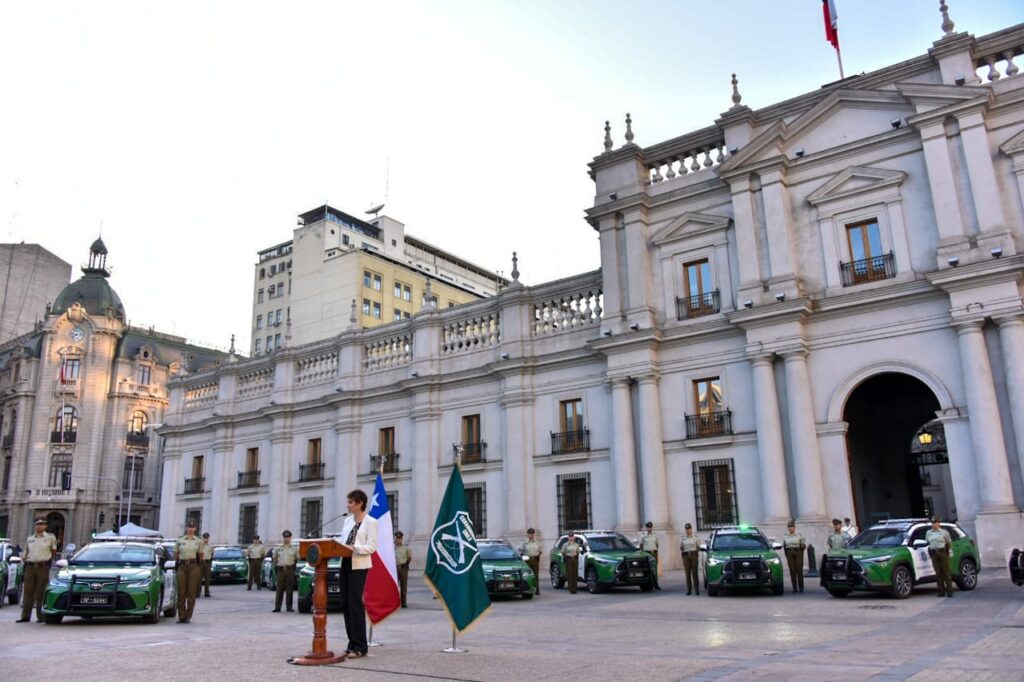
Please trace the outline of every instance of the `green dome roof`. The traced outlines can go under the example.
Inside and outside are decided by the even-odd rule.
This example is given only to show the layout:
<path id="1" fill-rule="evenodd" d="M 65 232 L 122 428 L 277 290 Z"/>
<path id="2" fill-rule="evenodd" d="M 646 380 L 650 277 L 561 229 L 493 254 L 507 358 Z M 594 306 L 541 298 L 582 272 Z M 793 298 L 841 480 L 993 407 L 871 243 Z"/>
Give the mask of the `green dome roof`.
<path id="1" fill-rule="evenodd" d="M 77 302 L 91 315 L 106 316 L 110 310 L 110 315 L 115 318 L 124 321 L 125 317 L 124 307 L 117 293 L 112 289 L 107 281 L 104 271 L 87 270 L 85 275 L 80 279 L 67 285 L 57 297 L 52 308 L 52 313 L 59 315 L 64 313 Z"/>

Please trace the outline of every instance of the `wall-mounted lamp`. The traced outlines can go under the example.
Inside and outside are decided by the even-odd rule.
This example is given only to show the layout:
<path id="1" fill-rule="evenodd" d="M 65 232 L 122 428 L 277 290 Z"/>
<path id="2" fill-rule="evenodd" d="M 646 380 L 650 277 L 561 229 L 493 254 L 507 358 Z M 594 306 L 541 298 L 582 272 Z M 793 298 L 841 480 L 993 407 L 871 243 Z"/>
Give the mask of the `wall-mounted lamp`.
<path id="1" fill-rule="evenodd" d="M 618 197 L 617 194 L 618 193 L 613 193 L 609 194 L 609 199 L 612 201 L 616 201 Z"/>
<path id="2" fill-rule="evenodd" d="M 785 301 L 787 295 L 783 292 L 777 292 L 774 297 L 776 301 L 781 302 Z"/>
<path id="3" fill-rule="evenodd" d="M 603 337 L 608 337 L 612 336 L 612 331 L 609 329 L 601 329 L 600 334 Z"/>
<path id="4" fill-rule="evenodd" d="M 749 309 L 753 307 L 753 301 L 749 299 L 745 300 L 744 300 L 742 304 L 744 308 L 745 308 Z"/>
<path id="5" fill-rule="evenodd" d="M 729 155 L 734 155 L 738 153 L 739 149 L 739 147 L 734 145 L 735 146 L 732 146 L 728 147 L 727 152 L 728 150 Z"/>
<path id="6" fill-rule="evenodd" d="M 640 324 L 637 322 L 633 322 L 629 324 L 629 329 L 632 331 L 638 331 L 640 328 Z"/>
<path id="7" fill-rule="evenodd" d="M 996 258 L 1000 258 L 1003 253 L 1003 249 L 1000 247 L 995 247 L 990 250 L 991 257 Z"/>
<path id="8" fill-rule="evenodd" d="M 798 148 L 794 150 L 795 155 L 799 158 L 801 158 L 804 156 L 805 152 L 804 148 Z"/>
<path id="9" fill-rule="evenodd" d="M 901 127 L 902 123 L 902 119 L 900 118 L 894 118 L 890 120 L 890 124 L 894 129 L 898 129 Z"/>
<path id="10" fill-rule="evenodd" d="M 277 404 L 275 400 L 270 400 L 269 403 L 271 405 L 275 405 Z"/>
<path id="11" fill-rule="evenodd" d="M 345 390 L 343 388 L 339 387 L 334 390 L 338 393 L 341 393 Z"/>
<path id="12" fill-rule="evenodd" d="M 502 352 L 499 356 L 501 360 L 509 360 L 511 356 L 508 352 Z"/>
<path id="13" fill-rule="evenodd" d="M 947 258 L 947 263 L 952 267 L 957 267 L 960 261 L 958 256 L 951 256 Z"/>
<path id="14" fill-rule="evenodd" d="M 410 377 L 413 378 L 418 378 L 420 375 L 418 371 L 417 370 L 414 370 L 410 371 Z"/>
<path id="15" fill-rule="evenodd" d="M 956 77 L 954 81 L 955 85 L 960 86 L 961 86 L 965 85 L 966 81 L 966 80 L 965 76 L 961 75 L 957 77 Z"/>

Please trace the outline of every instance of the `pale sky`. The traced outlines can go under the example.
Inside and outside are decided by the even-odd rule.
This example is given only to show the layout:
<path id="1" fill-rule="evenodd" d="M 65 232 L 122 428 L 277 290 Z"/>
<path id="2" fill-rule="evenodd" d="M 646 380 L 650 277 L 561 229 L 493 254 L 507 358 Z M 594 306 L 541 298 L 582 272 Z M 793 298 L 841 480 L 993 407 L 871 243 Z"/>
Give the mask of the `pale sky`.
<path id="1" fill-rule="evenodd" d="M 611 2 L 594 0 L 303 2 L 102 2 L 8 2 L 0 5 L 0 241 L 40 243 L 78 268 L 102 225 L 116 288 L 132 321 L 225 349 L 233 332 L 241 350 L 249 347 L 253 266 L 258 250 L 290 239 L 297 214 L 325 203 L 358 216 L 388 191 L 385 213 L 405 223 L 409 232 L 507 276 L 513 249 L 519 252 L 523 282 L 535 284 L 599 267 L 598 237 L 581 217 L 594 198 L 585 165 L 602 150 L 604 120 L 611 119 L 616 146 L 622 144 L 624 113 L 632 113 L 637 144 L 647 146 L 710 124 L 730 106 L 729 74 L 738 72 L 744 104 L 757 109 L 838 79 L 834 50 L 825 42 L 820 0 Z M 837 0 L 845 73 L 851 75 L 923 54 L 942 35 L 937 0 Z M 1024 20 L 1024 4 L 1018 0 L 949 0 L 956 29 L 980 36 Z"/>

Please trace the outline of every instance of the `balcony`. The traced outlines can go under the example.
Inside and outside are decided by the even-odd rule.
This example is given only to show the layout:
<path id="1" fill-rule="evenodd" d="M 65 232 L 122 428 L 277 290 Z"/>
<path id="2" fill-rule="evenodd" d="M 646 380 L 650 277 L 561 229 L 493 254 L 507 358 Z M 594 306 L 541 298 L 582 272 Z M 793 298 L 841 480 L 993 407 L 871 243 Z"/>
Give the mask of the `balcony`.
<path id="1" fill-rule="evenodd" d="M 77 431 L 71 431 L 67 430 L 61 431 L 51 431 L 51 438 L 50 442 L 54 444 L 74 444 L 76 441 Z"/>
<path id="2" fill-rule="evenodd" d="M 482 442 L 465 442 L 457 445 L 453 444 L 453 457 L 462 464 L 471 464 L 482 463 L 486 461 L 486 451 L 487 443 Z M 460 453 L 461 449 L 461 460 L 459 459 Z"/>
<path id="3" fill-rule="evenodd" d="M 733 431 L 731 420 L 731 409 L 694 415 L 685 415 L 687 439 L 697 439 L 731 435 Z"/>
<path id="4" fill-rule="evenodd" d="M 325 464 L 321 462 L 317 463 L 305 464 L 299 464 L 299 481 L 303 482 L 323 480 L 324 478 Z"/>
<path id="5" fill-rule="evenodd" d="M 590 451 L 590 433 L 588 428 L 583 430 L 571 431 L 556 433 L 551 433 L 551 454 L 555 455 Z"/>
<path id="6" fill-rule="evenodd" d="M 842 286 L 847 287 L 874 281 L 879 281 L 892 278 L 896 276 L 894 257 L 892 252 L 857 261 L 840 263 Z"/>
<path id="7" fill-rule="evenodd" d="M 9 449 L 13 446 L 14 434 L 3 435 L 2 442 L 2 449 Z"/>
<path id="8" fill-rule="evenodd" d="M 238 472 L 238 479 L 237 488 L 245 488 L 258 487 L 260 484 L 260 473 L 259 469 L 254 471 L 242 471 Z"/>
<path id="9" fill-rule="evenodd" d="M 184 479 L 184 490 L 183 494 L 195 494 L 202 493 L 204 490 L 205 477 L 197 477 L 195 478 L 188 478 Z"/>
<path id="10" fill-rule="evenodd" d="M 77 394 L 79 386 L 79 380 L 76 378 L 66 378 L 62 380 L 58 378 L 55 390 L 55 395 L 70 394 Z"/>
<path id="11" fill-rule="evenodd" d="M 126 446 L 133 448 L 148 448 L 149 444 L 149 435 L 143 432 L 129 432 L 126 436 Z"/>
<path id="12" fill-rule="evenodd" d="M 676 302 L 677 320 L 683 320 L 714 314 L 720 312 L 720 292 L 716 290 L 709 292 L 702 293 L 686 298 L 676 298 Z"/>
<path id="13" fill-rule="evenodd" d="M 399 471 L 398 466 L 398 461 L 400 454 L 396 452 L 386 452 L 373 455 L 371 453 L 370 458 L 381 473 L 396 473 Z M 383 457 L 383 466 L 380 464 Z"/>

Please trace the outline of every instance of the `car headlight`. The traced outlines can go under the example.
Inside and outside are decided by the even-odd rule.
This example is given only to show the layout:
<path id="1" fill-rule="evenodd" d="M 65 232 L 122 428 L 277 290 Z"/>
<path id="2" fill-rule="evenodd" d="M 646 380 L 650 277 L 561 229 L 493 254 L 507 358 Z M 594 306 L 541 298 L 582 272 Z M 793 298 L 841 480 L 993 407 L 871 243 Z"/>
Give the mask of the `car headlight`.
<path id="1" fill-rule="evenodd" d="M 707 565 L 712 566 L 718 565 L 726 562 L 725 561 L 712 557 L 708 557 L 706 563 Z"/>
<path id="2" fill-rule="evenodd" d="M 878 564 L 882 564 L 886 563 L 892 559 L 894 555 L 884 555 L 882 556 L 859 559 L 861 563 Z"/>
<path id="3" fill-rule="evenodd" d="M 125 583 L 124 587 L 137 588 L 143 588 L 147 587 L 151 584 L 152 580 L 152 575 L 144 578 L 137 580 Z"/>
<path id="4" fill-rule="evenodd" d="M 49 584 L 50 586 L 59 587 L 67 587 L 70 583 L 70 579 L 59 575 L 55 575 L 50 579 Z"/>
<path id="5" fill-rule="evenodd" d="M 776 565 L 781 564 L 781 560 L 777 557 L 772 558 L 768 559 L 767 563 L 770 564 Z"/>

